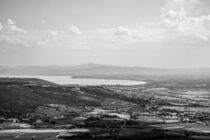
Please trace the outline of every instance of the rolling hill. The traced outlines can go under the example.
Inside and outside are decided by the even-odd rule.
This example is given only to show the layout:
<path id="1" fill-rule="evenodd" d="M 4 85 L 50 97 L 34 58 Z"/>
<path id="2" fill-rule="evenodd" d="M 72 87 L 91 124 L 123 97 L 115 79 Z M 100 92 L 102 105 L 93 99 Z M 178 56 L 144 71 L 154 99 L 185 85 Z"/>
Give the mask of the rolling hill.
<path id="1" fill-rule="evenodd" d="M 72 76 L 76 78 L 80 77 L 93 78 L 104 78 L 119 79 L 144 80 L 148 80 L 166 78 L 172 79 L 177 78 L 175 79 L 184 78 L 209 78 L 210 76 L 210 68 L 206 68 L 194 69 L 192 68 L 178 69 L 148 68 L 144 67 L 127 67 L 121 66 L 103 65 L 91 63 L 87 64 L 74 66 L 13 66 L 15 67 L 9 66 L 0 66 L 0 75 L 10 74 L 19 75 L 61 75 Z"/>

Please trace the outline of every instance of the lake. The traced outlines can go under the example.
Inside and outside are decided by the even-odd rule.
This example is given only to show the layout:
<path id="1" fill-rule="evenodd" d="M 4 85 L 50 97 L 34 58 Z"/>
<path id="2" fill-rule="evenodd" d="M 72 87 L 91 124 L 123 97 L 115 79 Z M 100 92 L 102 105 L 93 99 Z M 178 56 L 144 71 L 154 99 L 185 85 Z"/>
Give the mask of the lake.
<path id="1" fill-rule="evenodd" d="M 71 84 L 88 85 L 142 85 L 146 83 L 147 82 L 142 81 L 126 80 L 108 79 L 101 79 L 83 78 L 73 78 L 70 76 L 48 76 L 30 75 L 0 75 L 0 77 L 19 78 L 37 78 L 52 82 L 58 84 Z"/>

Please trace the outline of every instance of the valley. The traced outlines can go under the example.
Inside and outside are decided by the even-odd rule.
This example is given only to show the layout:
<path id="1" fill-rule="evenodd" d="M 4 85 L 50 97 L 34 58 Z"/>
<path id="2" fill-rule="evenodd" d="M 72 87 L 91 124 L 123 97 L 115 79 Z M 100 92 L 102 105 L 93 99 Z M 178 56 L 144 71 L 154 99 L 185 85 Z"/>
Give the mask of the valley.
<path id="1" fill-rule="evenodd" d="M 210 129 L 209 125 L 210 119 L 210 104 L 209 100 L 210 84 L 210 80 L 204 79 L 191 80 L 187 79 L 178 80 L 176 79 L 172 80 L 150 81 L 143 85 L 103 85 L 99 86 L 71 85 L 60 85 L 39 79 L 31 78 L 0 78 L 0 122 L 0 139 L 27 139 L 35 137 L 35 139 L 66 139 L 70 138 L 107 139 L 157 139 L 155 138 L 164 139 L 208 139 L 210 136 Z M 47 130 L 43 132 L 39 130 Z"/>

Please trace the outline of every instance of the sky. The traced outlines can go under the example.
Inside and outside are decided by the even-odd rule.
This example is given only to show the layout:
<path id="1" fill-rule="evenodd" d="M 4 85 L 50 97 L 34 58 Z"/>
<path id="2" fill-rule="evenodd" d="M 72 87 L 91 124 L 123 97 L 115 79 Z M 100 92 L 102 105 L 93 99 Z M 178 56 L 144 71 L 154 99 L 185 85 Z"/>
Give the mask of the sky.
<path id="1" fill-rule="evenodd" d="M 54 65 L 69 66 L 90 63 L 94 63 L 111 65 L 130 66 L 156 67 L 161 68 L 199 68 L 210 67 L 210 0 L 0 0 L 0 66 L 6 66 L 49 65 Z"/>

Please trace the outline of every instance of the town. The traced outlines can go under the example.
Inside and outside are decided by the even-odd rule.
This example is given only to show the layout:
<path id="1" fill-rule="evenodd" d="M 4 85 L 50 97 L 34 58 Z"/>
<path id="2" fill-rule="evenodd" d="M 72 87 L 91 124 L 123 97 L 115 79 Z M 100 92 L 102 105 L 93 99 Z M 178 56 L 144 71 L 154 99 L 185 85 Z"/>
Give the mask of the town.
<path id="1" fill-rule="evenodd" d="M 208 139 L 210 136 L 209 124 L 210 118 L 209 90 L 208 84 L 203 87 L 196 85 L 177 85 L 180 83 L 177 81 L 176 85 L 153 82 L 144 85 L 128 86 L 115 85 L 109 86 L 105 85 L 99 86 L 84 86 L 74 85 L 64 86 L 53 84 L 49 82 L 36 79 L 12 79 L 2 78 L 0 84 L 1 92 L 6 91 L 9 99 L 10 97 L 13 103 L 8 105 L 0 110 L 0 130 L 1 128 L 0 138 L 3 137 L 13 129 L 22 130 L 35 130 L 52 129 L 50 136 L 55 139 L 60 138 L 64 139 L 73 138 L 111 139 L 134 139 L 138 138 L 153 139 L 159 138 L 164 139 L 172 138 L 177 139 Z M 33 101 L 34 96 L 41 100 Z M 25 135 L 19 135 L 20 139 Z M 26 101 L 25 98 L 32 99 Z M 30 93 L 29 97 L 26 92 Z M 4 98 L 4 102 L 8 99 Z M 23 105 L 25 110 L 23 110 Z"/>

